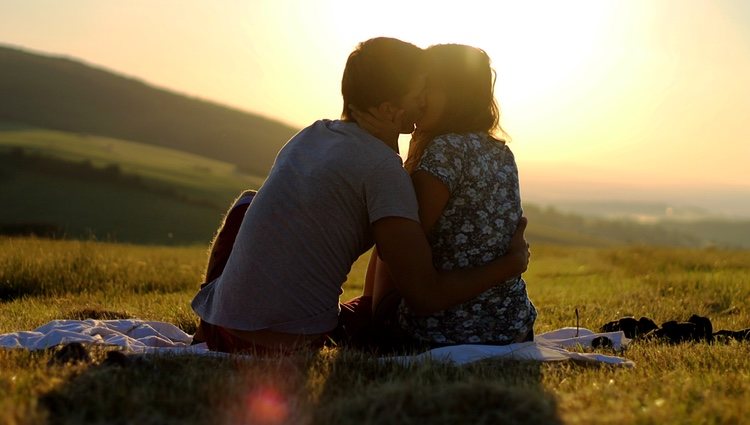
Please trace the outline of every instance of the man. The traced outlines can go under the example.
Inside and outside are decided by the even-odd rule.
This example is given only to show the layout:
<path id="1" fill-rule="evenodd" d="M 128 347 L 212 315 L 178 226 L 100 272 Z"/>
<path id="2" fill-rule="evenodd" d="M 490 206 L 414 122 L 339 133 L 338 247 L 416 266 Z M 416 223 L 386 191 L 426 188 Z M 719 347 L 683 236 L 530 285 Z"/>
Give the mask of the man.
<path id="1" fill-rule="evenodd" d="M 433 267 L 429 245 L 418 220 L 417 204 L 411 181 L 398 156 L 398 133 L 410 133 L 424 106 L 425 78 L 420 69 L 422 50 L 411 44 L 391 38 L 375 38 L 361 43 L 349 56 L 342 79 L 343 111 L 341 120 L 320 120 L 299 132 L 280 151 L 267 180 L 254 197 L 244 216 L 225 266 L 220 276 L 204 285 L 192 302 L 193 309 L 201 318 L 201 332 L 212 350 L 225 351 L 286 349 L 304 346 L 319 346 L 339 323 L 341 288 L 354 261 L 376 242 L 380 256 L 388 265 L 398 290 L 413 311 L 428 314 L 468 300 L 505 279 L 525 271 L 529 255 L 525 249 L 517 249 L 503 258 L 480 268 L 438 274 Z M 350 108 L 367 111 L 393 123 L 392 130 L 374 136 L 359 127 L 349 113 Z"/>

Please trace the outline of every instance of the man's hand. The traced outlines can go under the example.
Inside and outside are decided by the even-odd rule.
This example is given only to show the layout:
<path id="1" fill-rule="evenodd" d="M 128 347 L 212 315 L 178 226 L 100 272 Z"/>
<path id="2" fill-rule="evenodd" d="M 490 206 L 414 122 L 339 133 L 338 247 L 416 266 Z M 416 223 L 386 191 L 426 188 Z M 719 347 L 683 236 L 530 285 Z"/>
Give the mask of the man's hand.
<path id="1" fill-rule="evenodd" d="M 526 217 L 521 217 L 515 232 L 513 236 L 506 256 L 513 259 L 514 264 L 518 267 L 519 275 L 526 271 L 528 268 L 529 261 L 531 256 L 529 243 L 525 240 L 525 230 L 527 226 L 528 220 Z"/>
<path id="2" fill-rule="evenodd" d="M 398 146 L 398 140 L 403 123 L 405 110 L 399 109 L 394 112 L 389 108 L 378 108 L 372 107 L 366 112 L 361 111 L 350 105 L 349 108 L 353 117 L 361 128 L 378 138 L 390 146 Z"/>
<path id="3" fill-rule="evenodd" d="M 434 268 L 429 244 L 420 224 L 415 221 L 399 217 L 385 217 L 373 223 L 373 234 L 380 257 L 387 265 L 396 288 L 414 313 L 418 315 L 426 315 L 458 305 L 505 281 L 521 275 L 528 267 L 529 251 L 524 236 L 527 220 L 522 218 L 513 237 L 509 251 L 504 255 L 483 266 L 472 268 L 437 272 Z"/>

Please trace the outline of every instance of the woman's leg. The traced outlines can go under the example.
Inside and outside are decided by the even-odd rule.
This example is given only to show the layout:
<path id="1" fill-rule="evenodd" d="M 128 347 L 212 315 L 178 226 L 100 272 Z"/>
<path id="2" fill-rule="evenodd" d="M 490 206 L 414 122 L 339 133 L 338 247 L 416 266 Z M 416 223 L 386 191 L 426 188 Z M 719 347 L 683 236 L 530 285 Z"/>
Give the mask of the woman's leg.
<path id="1" fill-rule="evenodd" d="M 371 347 L 376 348 L 380 353 L 404 352 L 423 348 L 400 328 L 398 321 L 398 309 L 402 299 L 394 284 L 387 266 L 379 257 L 375 248 L 372 253 L 365 281 L 365 294 L 371 294 L 371 306 L 372 322 L 368 332 L 368 341 Z"/>
<path id="2" fill-rule="evenodd" d="M 366 348 L 370 346 L 372 318 L 372 296 L 363 295 L 341 304 L 338 325 L 331 335 L 332 340 L 338 345 L 343 345 L 352 346 L 360 348 Z"/>
<path id="3" fill-rule="evenodd" d="M 395 285 L 392 279 L 386 263 L 381 260 L 377 254 L 377 248 L 374 248 L 367 272 L 365 290 L 367 294 L 368 284 L 371 288 L 371 292 L 373 301 L 372 306 L 373 312 L 377 310 L 381 302 L 387 298 L 392 298 L 392 293 L 396 291 Z"/>

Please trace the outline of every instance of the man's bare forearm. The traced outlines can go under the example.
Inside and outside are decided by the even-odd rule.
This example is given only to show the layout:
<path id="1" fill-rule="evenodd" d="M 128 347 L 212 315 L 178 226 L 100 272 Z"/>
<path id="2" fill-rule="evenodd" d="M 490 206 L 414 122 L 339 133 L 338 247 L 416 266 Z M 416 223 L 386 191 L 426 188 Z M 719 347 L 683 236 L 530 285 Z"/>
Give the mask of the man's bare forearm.
<path id="1" fill-rule="evenodd" d="M 503 282 L 520 276 L 527 269 L 518 253 L 510 253 L 507 255 L 499 258 L 483 266 L 439 272 L 436 277 L 435 285 L 428 294 L 413 304 L 406 300 L 410 308 L 416 315 L 427 315 L 450 308 L 474 298 L 482 293 Z"/>
<path id="2" fill-rule="evenodd" d="M 525 231 L 527 224 L 527 220 L 524 216 L 520 221 L 510 243 L 508 251 L 504 256 L 500 257 L 485 265 L 466 269 L 457 269 L 438 273 L 432 294 L 428 299 L 420 300 L 415 307 L 409 304 L 413 311 L 419 315 L 425 315 L 446 309 L 470 300 L 498 284 L 509 280 L 518 277 L 527 270 L 530 256 L 529 245 L 525 238 Z"/>
<path id="3" fill-rule="evenodd" d="M 375 223 L 374 234 L 381 257 L 390 270 L 395 286 L 413 312 L 418 315 L 428 315 L 457 305 L 475 297 L 498 284 L 520 275 L 525 271 L 528 264 L 528 248 L 523 235 L 525 220 L 521 223 L 512 240 L 509 251 L 503 256 L 485 265 L 468 269 L 460 269 L 438 273 L 433 267 L 430 249 L 423 232 L 418 223 L 406 219 L 396 218 L 384 218 Z"/>

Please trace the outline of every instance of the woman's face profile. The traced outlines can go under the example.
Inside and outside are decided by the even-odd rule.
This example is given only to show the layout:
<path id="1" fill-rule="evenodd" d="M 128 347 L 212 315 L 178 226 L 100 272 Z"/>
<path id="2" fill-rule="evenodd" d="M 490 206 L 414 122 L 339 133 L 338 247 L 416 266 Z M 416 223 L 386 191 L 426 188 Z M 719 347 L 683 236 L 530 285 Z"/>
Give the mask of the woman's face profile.
<path id="1" fill-rule="evenodd" d="M 442 117 L 447 101 L 447 96 L 444 90 L 435 85 L 428 82 L 425 99 L 425 110 L 420 120 L 418 120 L 416 124 L 418 129 L 424 131 L 430 131 L 436 128 Z"/>
<path id="2" fill-rule="evenodd" d="M 399 106 L 404 112 L 403 120 L 404 128 L 400 129 L 401 134 L 406 134 L 411 133 L 414 129 L 414 125 L 422 116 L 424 112 L 426 99 L 425 97 L 426 89 L 426 77 L 422 75 L 415 77 L 407 94 L 400 99 Z"/>

